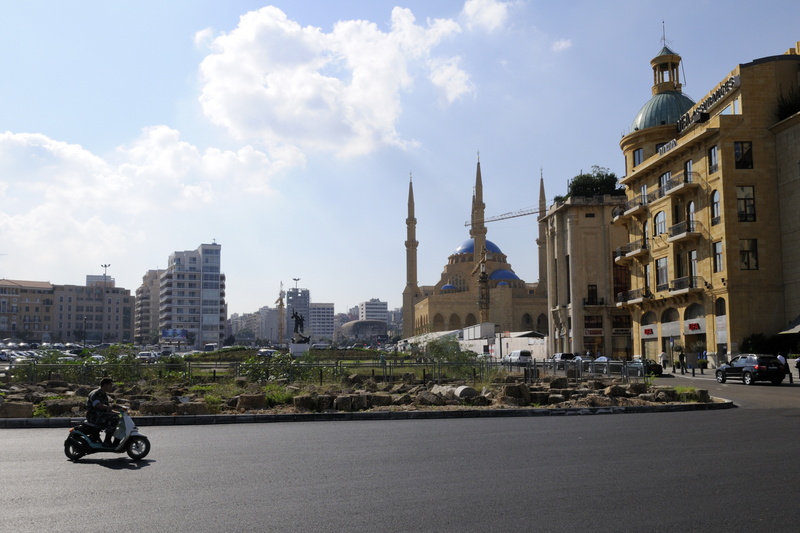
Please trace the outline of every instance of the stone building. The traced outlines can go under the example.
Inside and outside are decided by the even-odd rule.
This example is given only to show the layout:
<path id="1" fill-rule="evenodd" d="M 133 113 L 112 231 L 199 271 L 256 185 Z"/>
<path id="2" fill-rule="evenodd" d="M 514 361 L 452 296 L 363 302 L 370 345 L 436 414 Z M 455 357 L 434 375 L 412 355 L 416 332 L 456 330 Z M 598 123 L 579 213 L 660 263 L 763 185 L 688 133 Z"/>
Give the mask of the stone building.
<path id="1" fill-rule="evenodd" d="M 800 42 L 785 53 L 738 65 L 695 104 L 681 92 L 679 72 L 681 57 L 665 46 L 651 62 L 654 75 L 653 96 L 634 119 L 630 132 L 619 142 L 626 161 L 626 203 L 615 210 L 613 221 L 627 230 L 627 243 L 615 250 L 615 262 L 630 269 L 631 289 L 619 293 L 617 305 L 631 311 L 634 350 L 650 358 L 680 346 L 690 354 L 706 352 L 717 354 L 737 353 L 743 340 L 753 334 L 774 335 L 787 327 L 800 313 L 800 222 L 795 214 L 800 191 Z"/>

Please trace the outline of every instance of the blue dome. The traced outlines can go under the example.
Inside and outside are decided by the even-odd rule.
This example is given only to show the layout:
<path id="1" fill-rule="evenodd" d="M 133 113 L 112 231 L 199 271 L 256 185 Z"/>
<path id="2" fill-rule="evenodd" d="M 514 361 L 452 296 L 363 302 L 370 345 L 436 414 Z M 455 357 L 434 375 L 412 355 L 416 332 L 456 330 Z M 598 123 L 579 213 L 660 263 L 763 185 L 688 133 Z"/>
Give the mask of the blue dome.
<path id="1" fill-rule="evenodd" d="M 457 287 L 451 284 L 446 284 L 442 286 L 440 290 L 444 291 L 449 290 L 456 290 L 457 288 Z"/>
<path id="2" fill-rule="evenodd" d="M 695 102 L 690 98 L 679 91 L 666 91 L 655 95 L 643 106 L 636 116 L 631 126 L 631 131 L 638 131 L 647 128 L 677 123 L 679 118 L 695 105 Z"/>
<path id="3" fill-rule="evenodd" d="M 499 269 L 492 272 L 489 276 L 489 280 L 519 280 L 518 276 L 510 270 L 504 269 Z"/>
<path id="4" fill-rule="evenodd" d="M 455 252 L 456 254 L 469 253 L 474 253 L 474 239 L 468 239 L 457 248 Z M 486 248 L 488 252 L 493 253 L 502 254 L 502 251 L 495 244 L 488 240 L 486 242 Z"/>
<path id="5" fill-rule="evenodd" d="M 507 282 L 503 281 L 502 281 L 497 284 L 498 287 L 505 286 L 509 286 Z"/>

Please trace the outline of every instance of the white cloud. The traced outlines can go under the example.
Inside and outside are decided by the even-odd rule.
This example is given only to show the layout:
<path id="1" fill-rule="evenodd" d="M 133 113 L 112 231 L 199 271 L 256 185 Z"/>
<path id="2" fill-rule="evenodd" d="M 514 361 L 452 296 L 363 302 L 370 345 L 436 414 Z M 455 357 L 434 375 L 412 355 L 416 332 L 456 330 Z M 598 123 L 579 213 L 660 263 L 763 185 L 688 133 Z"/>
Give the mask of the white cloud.
<path id="1" fill-rule="evenodd" d="M 505 24 L 508 18 L 508 3 L 495 0 L 466 0 L 462 13 L 466 20 L 466 26 L 470 29 L 480 28 L 490 32 L 502 28 Z"/>
<path id="2" fill-rule="evenodd" d="M 35 257 L 41 265 L 68 264 L 78 267 L 105 254 L 126 249 L 128 241 L 142 241 L 142 232 L 169 231 L 160 221 L 182 212 L 196 211 L 204 206 L 225 204 L 230 205 L 241 198 L 242 193 L 265 195 L 271 193 L 270 180 L 278 170 L 303 164 L 303 158 L 292 150 L 276 152 L 282 159 L 276 159 L 248 145 L 236 151 L 216 149 L 201 150 L 181 139 L 177 131 L 165 126 L 155 126 L 143 130 L 139 138 L 103 157 L 94 154 L 78 145 L 56 141 L 41 134 L 0 133 L 0 168 L 5 169 L 0 181 L 0 242 L 24 257 Z M 31 279 L 36 279 L 35 265 L 31 265 Z M 58 277 L 57 271 L 39 277 Z"/>
<path id="3" fill-rule="evenodd" d="M 572 41 L 569 39 L 560 39 L 555 41 L 551 47 L 552 51 L 557 53 L 568 49 L 572 47 Z"/>
<path id="4" fill-rule="evenodd" d="M 429 62 L 430 74 L 430 79 L 433 84 L 443 89 L 447 102 L 451 103 L 463 96 L 475 93 L 475 87 L 471 82 L 468 74 L 458 67 L 461 58 L 456 57 L 448 59 L 434 59 Z"/>
<path id="5" fill-rule="evenodd" d="M 204 112 L 210 121 L 227 129 L 235 138 L 265 146 L 268 150 L 321 151 L 350 156 L 368 153 L 382 145 L 404 146 L 409 142 L 400 138 L 395 127 L 402 113 L 401 94 L 413 88 L 415 73 L 425 66 L 437 44 L 459 32 L 460 28 L 456 21 L 441 19 L 429 21 L 426 26 L 418 25 L 410 9 L 393 8 L 389 31 L 382 31 L 376 24 L 361 20 L 339 21 L 328 34 L 315 27 L 302 27 L 277 8 L 270 6 L 243 15 L 236 29 L 213 40 L 210 54 L 202 61 L 200 69 L 202 88 L 200 100 Z M 435 85 L 445 91 L 447 100 L 451 101 L 465 92 L 470 77 L 453 62 L 436 76 Z"/>

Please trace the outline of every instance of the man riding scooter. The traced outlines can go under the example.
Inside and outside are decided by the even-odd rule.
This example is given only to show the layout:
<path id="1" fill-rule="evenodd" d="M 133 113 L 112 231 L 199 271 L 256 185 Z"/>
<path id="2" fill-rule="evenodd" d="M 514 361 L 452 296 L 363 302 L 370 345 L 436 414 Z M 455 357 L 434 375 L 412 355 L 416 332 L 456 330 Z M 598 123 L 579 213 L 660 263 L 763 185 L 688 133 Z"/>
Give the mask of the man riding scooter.
<path id="1" fill-rule="evenodd" d="M 112 447 L 112 437 L 120 417 L 112 409 L 119 407 L 115 404 L 111 404 L 108 395 L 113 389 L 113 379 L 106 377 L 101 380 L 100 384 L 100 388 L 94 390 L 89 394 L 87 404 L 87 420 L 92 424 L 99 426 L 105 430 L 105 437 L 103 445 L 107 447 Z"/>

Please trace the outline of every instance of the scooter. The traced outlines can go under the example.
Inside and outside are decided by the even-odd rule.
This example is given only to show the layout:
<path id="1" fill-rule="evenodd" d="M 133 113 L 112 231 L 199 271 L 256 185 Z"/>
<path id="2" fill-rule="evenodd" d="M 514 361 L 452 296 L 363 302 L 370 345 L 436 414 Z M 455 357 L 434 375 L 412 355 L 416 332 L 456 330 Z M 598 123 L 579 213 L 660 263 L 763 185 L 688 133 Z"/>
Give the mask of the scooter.
<path id="1" fill-rule="evenodd" d="M 86 420 L 71 429 L 69 435 L 65 441 L 64 446 L 65 455 L 72 461 L 76 461 L 86 455 L 101 452 L 121 453 L 126 452 L 131 459 L 136 460 L 144 459 L 150 451 L 150 443 L 147 437 L 139 433 L 138 429 L 133 420 L 130 416 L 126 407 L 120 405 L 120 417 L 114 433 L 111 446 L 105 446 L 100 436 L 103 427 L 91 423 Z"/>

